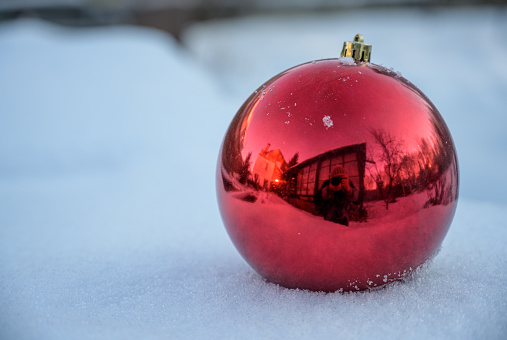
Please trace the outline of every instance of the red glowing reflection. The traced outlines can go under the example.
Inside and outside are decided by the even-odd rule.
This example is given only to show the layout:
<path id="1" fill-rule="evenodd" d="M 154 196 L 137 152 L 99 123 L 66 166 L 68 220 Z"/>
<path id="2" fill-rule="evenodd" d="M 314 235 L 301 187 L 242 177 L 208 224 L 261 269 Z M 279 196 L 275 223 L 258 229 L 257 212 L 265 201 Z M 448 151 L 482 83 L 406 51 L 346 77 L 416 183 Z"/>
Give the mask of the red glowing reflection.
<path id="1" fill-rule="evenodd" d="M 458 192 L 458 169 L 455 149 L 447 126 L 434 106 L 417 88 L 394 72 L 373 64 L 344 65 L 338 58 L 300 65 L 278 75 L 259 88 L 243 105 L 234 118 L 226 134 L 219 157 L 217 172 L 217 191 L 220 210 L 229 235 L 240 253 L 255 270 L 267 279 L 287 287 L 326 291 L 371 289 L 404 277 L 434 254 L 445 236 L 454 214 Z"/>

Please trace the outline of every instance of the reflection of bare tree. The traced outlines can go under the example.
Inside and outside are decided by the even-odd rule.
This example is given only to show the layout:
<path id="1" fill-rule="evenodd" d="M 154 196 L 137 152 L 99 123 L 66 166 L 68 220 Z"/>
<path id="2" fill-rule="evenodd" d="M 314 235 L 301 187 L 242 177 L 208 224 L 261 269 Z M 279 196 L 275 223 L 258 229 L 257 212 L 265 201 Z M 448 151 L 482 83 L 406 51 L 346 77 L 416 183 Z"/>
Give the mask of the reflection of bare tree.
<path id="1" fill-rule="evenodd" d="M 299 158 L 299 152 L 296 152 L 293 156 L 289 161 L 287 165 L 288 169 L 289 168 L 297 164 L 298 164 Z"/>
<path id="2" fill-rule="evenodd" d="M 447 181 L 445 176 L 441 176 L 436 180 L 429 184 L 428 201 L 424 205 L 425 208 L 436 205 L 445 204 L 449 203 L 449 198 L 446 191 L 447 188 L 446 183 Z"/>
<path id="3" fill-rule="evenodd" d="M 415 182 L 417 175 L 415 170 L 414 170 L 417 164 L 412 154 L 405 154 L 402 158 L 400 164 L 400 172 L 404 173 L 403 174 L 403 177 L 411 182 Z"/>
<path id="4" fill-rule="evenodd" d="M 453 154 L 449 149 L 450 142 L 445 142 L 445 133 L 435 128 L 438 138 L 432 138 L 433 147 L 429 148 L 427 143 L 423 144 L 421 149 L 421 153 L 425 153 L 428 158 L 424 168 L 420 168 L 425 177 L 428 190 L 428 201 L 423 205 L 426 207 L 444 204 L 445 205 L 457 198 L 457 178 L 453 178 L 454 174 L 453 169 L 448 171 L 451 166 L 458 166 Z M 450 183 L 448 183 L 447 173 L 450 175 Z M 454 188 L 456 191 L 456 195 L 454 195 Z"/>
<path id="5" fill-rule="evenodd" d="M 243 163 L 243 164 L 240 168 L 238 174 L 239 172 L 239 181 L 240 183 L 245 184 L 247 181 L 250 174 L 250 169 L 249 171 L 251 164 L 251 160 L 252 152 L 249 152 Z"/>
<path id="6" fill-rule="evenodd" d="M 368 165 L 366 167 L 372 180 L 376 183 L 376 187 L 379 193 L 379 197 L 383 200 L 384 199 L 383 192 L 383 184 L 384 184 L 381 171 L 379 170 L 377 162 L 373 161 L 374 158 L 372 153 L 370 149 L 368 152 L 368 156 L 370 161 L 368 161 Z"/>
<path id="7" fill-rule="evenodd" d="M 410 153 L 403 149 L 403 141 L 397 139 L 383 129 L 371 129 L 370 132 L 373 138 L 375 147 L 368 150 L 367 170 L 371 179 L 375 184 L 377 193 L 370 190 L 368 198 L 372 200 L 383 200 L 387 211 L 397 197 L 405 197 L 415 192 L 424 192 L 429 196 L 423 207 L 439 205 L 445 205 L 457 199 L 458 195 L 458 176 L 457 161 L 452 140 L 448 131 L 440 116 L 435 116 L 430 121 L 433 128 L 428 137 L 417 139 L 418 150 Z M 369 186 L 372 190 L 374 186 Z"/>
<path id="8" fill-rule="evenodd" d="M 393 187 L 394 182 L 399 178 L 400 172 L 402 165 L 402 156 L 403 154 L 401 150 L 402 145 L 402 141 L 396 140 L 392 135 L 381 128 L 376 129 L 371 129 L 370 132 L 381 151 L 376 161 L 379 162 L 383 165 L 383 172 L 377 168 L 377 165 L 375 164 L 372 178 L 376 181 L 377 185 L 380 183 L 382 184 L 382 197 L 384 200 L 386 209 L 387 211 L 390 203 L 394 202 Z M 382 178 L 385 174 L 387 181 L 387 185 L 384 187 Z M 370 174 L 372 173 L 369 168 Z"/>

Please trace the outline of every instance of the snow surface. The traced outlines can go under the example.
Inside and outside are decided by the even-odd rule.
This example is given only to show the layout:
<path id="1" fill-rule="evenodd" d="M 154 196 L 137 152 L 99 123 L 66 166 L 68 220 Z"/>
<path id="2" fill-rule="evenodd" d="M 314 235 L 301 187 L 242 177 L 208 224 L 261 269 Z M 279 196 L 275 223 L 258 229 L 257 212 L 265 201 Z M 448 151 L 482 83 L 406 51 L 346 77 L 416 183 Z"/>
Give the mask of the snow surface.
<path id="1" fill-rule="evenodd" d="M 507 86 L 507 14 L 502 8 L 451 11 L 395 11 L 236 19 L 192 26 L 183 39 L 188 51 L 164 34 L 153 30 L 128 27 L 75 30 L 60 28 L 31 19 L 0 25 L 0 339 L 25 339 L 308 338 L 413 338 L 505 339 L 507 332 L 507 200 L 505 196 L 505 165 Z M 284 69 L 309 60 L 338 56 L 343 39 L 351 39 L 359 30 L 373 46 L 372 61 L 394 67 L 424 91 L 442 112 L 454 136 L 460 158 L 462 189 L 457 214 L 438 256 L 410 281 L 369 293 L 329 294 L 290 290 L 263 281 L 238 255 L 222 226 L 215 200 L 215 163 L 221 139 L 235 111 L 251 92 L 265 80 Z M 481 55 L 488 46 L 496 47 L 490 55 Z M 393 50 L 402 39 L 404 49 Z"/>

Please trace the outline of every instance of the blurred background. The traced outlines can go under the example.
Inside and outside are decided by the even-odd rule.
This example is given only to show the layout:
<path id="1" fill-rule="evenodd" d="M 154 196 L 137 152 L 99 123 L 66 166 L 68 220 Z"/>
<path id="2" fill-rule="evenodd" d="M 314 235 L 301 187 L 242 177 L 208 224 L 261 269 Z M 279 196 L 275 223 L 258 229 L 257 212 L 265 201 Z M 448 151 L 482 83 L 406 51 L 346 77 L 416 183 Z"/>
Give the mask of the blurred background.
<path id="1" fill-rule="evenodd" d="M 506 298 L 507 180 L 502 170 L 507 168 L 507 2 L 500 0 L 341 0 L 249 0 L 0 0 L 0 339 L 157 338 L 222 338 L 223 333 L 238 338 L 278 337 L 307 338 L 317 334 L 335 338 L 366 338 L 382 334 L 387 338 L 505 338 Z M 424 275 L 403 285 L 370 294 L 339 296 L 288 290 L 266 283 L 247 266 L 231 244 L 220 219 L 215 198 L 215 168 L 220 143 L 235 112 L 255 89 L 283 70 L 311 60 L 339 57 L 343 42 L 359 32 L 373 45 L 372 62 L 398 71 L 430 97 L 446 121 L 456 144 L 460 166 L 460 197 L 456 217 L 439 254 Z"/>
<path id="2" fill-rule="evenodd" d="M 177 38 L 181 36 L 182 32 L 192 23 L 223 18 L 242 17 L 251 15 L 274 14 L 286 15 L 291 14 L 354 11 L 369 9 L 413 8 L 429 11 L 441 8 L 457 8 L 465 6 L 500 6 L 505 5 L 505 0 L 361 0 L 317 0 L 313 1 L 305 0 L 280 0 L 276 1 L 262 0 L 149 0 L 143 1 L 131 0 L 3 0 L 0 3 L 0 20 L 4 21 L 24 17 L 35 17 L 68 26 L 80 27 L 125 24 L 139 25 L 157 28 L 165 31 Z"/>

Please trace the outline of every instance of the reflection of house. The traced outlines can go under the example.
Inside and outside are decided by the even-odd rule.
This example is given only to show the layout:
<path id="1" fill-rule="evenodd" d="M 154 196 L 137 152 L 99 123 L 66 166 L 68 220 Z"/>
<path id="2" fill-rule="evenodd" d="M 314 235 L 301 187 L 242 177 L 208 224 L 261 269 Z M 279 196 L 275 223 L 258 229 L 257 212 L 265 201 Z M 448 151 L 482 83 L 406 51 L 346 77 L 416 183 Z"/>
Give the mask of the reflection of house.
<path id="1" fill-rule="evenodd" d="M 314 213 L 316 213 L 316 208 L 314 203 L 314 195 L 318 189 L 322 187 L 323 183 L 330 178 L 331 171 L 337 166 L 342 166 L 347 172 L 352 183 L 359 191 L 359 197 L 358 202 L 361 203 L 363 198 L 364 190 L 365 163 L 366 157 L 366 143 L 362 143 L 335 149 L 306 160 L 290 168 L 283 174 L 285 179 L 288 183 L 288 195 L 287 200 L 292 204 L 304 210 Z"/>
<path id="2" fill-rule="evenodd" d="M 254 182 L 266 189 L 271 188 L 272 184 L 278 183 L 282 178 L 282 174 L 287 168 L 287 164 L 279 148 L 269 151 L 270 144 L 268 144 L 265 149 L 260 152 L 255 162 L 252 173 L 254 178 Z"/>

